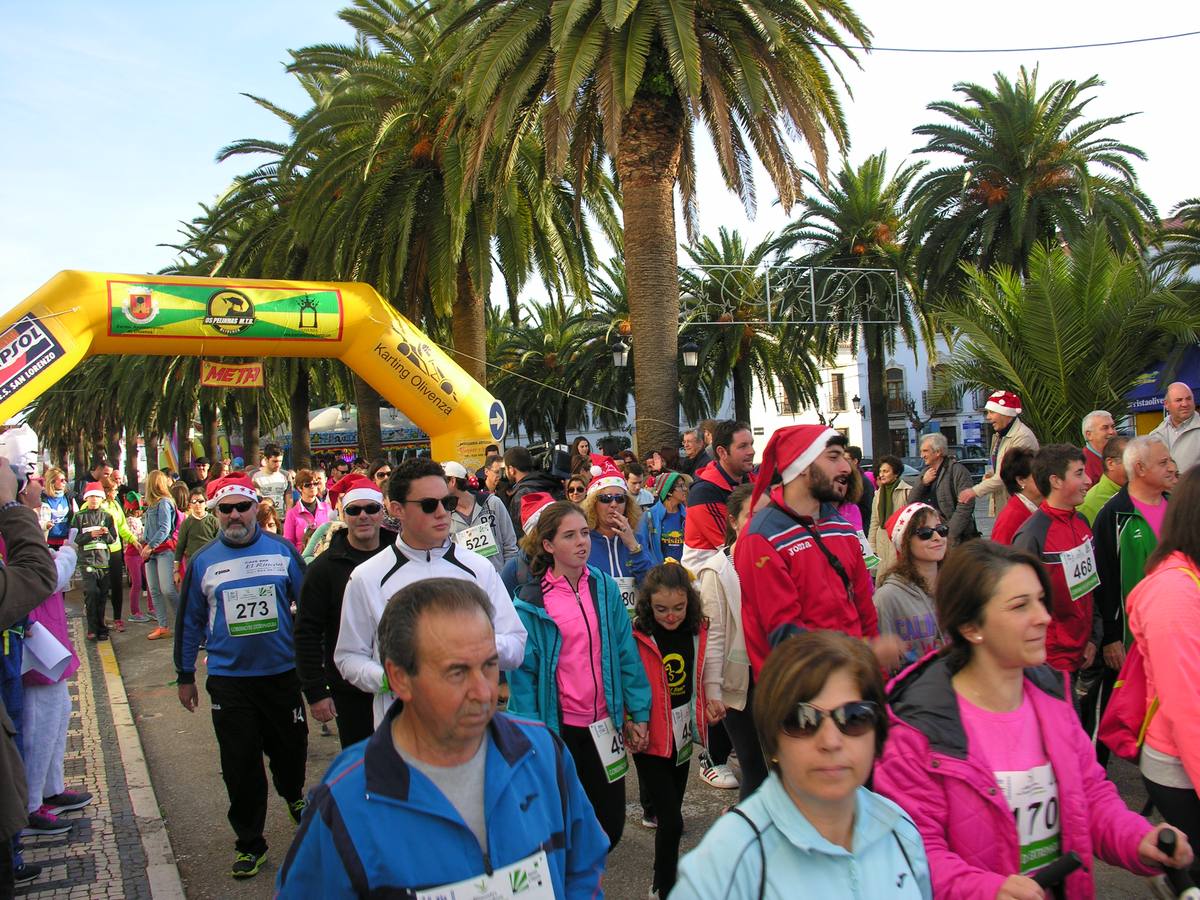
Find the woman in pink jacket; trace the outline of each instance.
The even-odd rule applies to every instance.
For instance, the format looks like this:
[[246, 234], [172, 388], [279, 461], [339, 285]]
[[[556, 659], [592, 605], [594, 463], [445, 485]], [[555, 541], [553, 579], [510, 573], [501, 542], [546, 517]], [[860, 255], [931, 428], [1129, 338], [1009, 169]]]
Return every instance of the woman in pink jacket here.
[[[1146, 576], [1127, 597], [1129, 628], [1145, 659], [1148, 697], [1157, 698], [1158, 705], [1145, 735], [1139, 765], [1151, 800], [1167, 821], [1184, 831], [1194, 846], [1200, 839], [1200, 803], [1196, 788], [1200, 780], [1200, 578], [1200, 469], [1192, 468], [1171, 493], [1158, 546], [1146, 563]], [[1193, 868], [1193, 878], [1200, 874]]]
[[317, 494], [317, 485], [315, 475], [311, 470], [301, 469], [296, 476], [296, 485], [300, 494], [299, 500], [287, 510], [284, 521], [283, 536], [294, 545], [301, 554], [313, 529], [329, 520], [331, 512], [328, 502], [319, 498]]
[[1037, 870], [1073, 850], [1085, 865], [1066, 878], [1061, 895], [1069, 900], [1083, 900], [1096, 895], [1090, 864], [1093, 856], [1142, 875], [1155, 874], [1157, 864], [1190, 865], [1193, 853], [1182, 834], [1173, 860], [1156, 850], [1157, 828], [1127, 808], [1095, 759], [1094, 751], [1073, 710], [1062, 674], [1045, 665], [1050, 583], [1036, 558], [1010, 547], [980, 540], [961, 545], [948, 556], [936, 588], [939, 625], [951, 643], [940, 653], [902, 672], [889, 687], [891, 728], [882, 759], [876, 767], [874, 788], [911, 814], [925, 842], [936, 897], [942, 900], [1042, 900], [1044, 893], [1031, 877]]

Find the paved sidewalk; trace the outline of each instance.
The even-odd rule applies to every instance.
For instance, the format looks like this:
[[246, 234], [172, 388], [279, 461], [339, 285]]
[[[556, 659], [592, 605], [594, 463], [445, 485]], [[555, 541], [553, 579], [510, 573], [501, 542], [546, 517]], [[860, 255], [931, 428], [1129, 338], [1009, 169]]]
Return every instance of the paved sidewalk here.
[[77, 604], [68, 600], [71, 633], [81, 664], [69, 687], [73, 704], [65, 760], [67, 789], [82, 788], [93, 793], [93, 803], [85, 809], [62, 816], [75, 825], [67, 835], [24, 838], [24, 860], [45, 867], [37, 879], [17, 886], [16, 896], [37, 898], [95, 898], [139, 900], [152, 897], [167, 900], [184, 897], [141, 751], [111, 644], [87, 642]]

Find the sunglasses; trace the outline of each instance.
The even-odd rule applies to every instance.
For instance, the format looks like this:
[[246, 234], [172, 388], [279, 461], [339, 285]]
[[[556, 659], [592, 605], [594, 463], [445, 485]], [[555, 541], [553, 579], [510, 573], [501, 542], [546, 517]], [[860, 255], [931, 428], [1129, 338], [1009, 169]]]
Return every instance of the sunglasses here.
[[303, 489], [315, 487], [315, 482], [309, 481], [307, 482], [301, 483], [297, 485], [298, 488]]
[[586, 494], [586, 488], [582, 487], [573, 487], [567, 489], [566, 493], [570, 495], [581, 494]]
[[870, 701], [853, 701], [829, 711], [822, 710], [806, 702], [799, 703], [794, 713], [784, 720], [780, 729], [787, 735], [795, 738], [810, 737], [817, 733], [827, 715], [843, 735], [855, 737], [864, 735], [874, 730], [881, 714], [879, 705]]
[[230, 504], [218, 504], [217, 509], [221, 514], [228, 515], [234, 512], [243, 513], [248, 512], [253, 505], [253, 501], [248, 500]]
[[190, 504], [193, 505], [200, 504], [204, 504], [206, 500], [199, 498], [190, 500]]
[[349, 506], [344, 508], [344, 514], [349, 517], [353, 517], [364, 514], [371, 515], [378, 514], [382, 509], [382, 505], [375, 503], [370, 503], [362, 505]]
[[596, 495], [596, 502], [608, 505], [620, 503], [624, 503], [629, 495], [625, 494], [611, 494], [604, 493]]
[[935, 533], [942, 537], [946, 537], [949, 532], [949, 527], [943, 523], [933, 527], [925, 526], [915, 529], [914, 536], [921, 540], [926, 541], [931, 539]]
[[390, 470], [381, 470], [376, 473], [375, 478], [379, 480], [390, 477], [391, 473], [392, 474]]
[[453, 511], [456, 507], [458, 502], [457, 498], [451, 495], [440, 498], [425, 498], [418, 500], [408, 500], [402, 501], [403, 503], [419, 505], [422, 512], [426, 514], [433, 514], [440, 505], [446, 512]]

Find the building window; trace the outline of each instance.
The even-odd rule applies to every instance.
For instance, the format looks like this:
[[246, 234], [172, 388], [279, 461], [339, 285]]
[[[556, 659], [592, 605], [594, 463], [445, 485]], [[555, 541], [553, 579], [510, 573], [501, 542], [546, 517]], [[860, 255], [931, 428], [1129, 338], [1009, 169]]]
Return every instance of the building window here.
[[903, 415], [907, 408], [907, 396], [904, 383], [904, 371], [899, 368], [890, 368], [886, 370], [885, 378], [888, 413], [892, 415]]
[[909, 432], [907, 428], [894, 429], [894, 428], [889, 431], [891, 444], [890, 452], [894, 455], [901, 457], [905, 457], [910, 455], [909, 439]]
[[833, 373], [831, 376], [829, 396], [829, 408], [831, 412], [843, 412], [847, 410], [844, 381], [846, 377], [841, 373]]
[[938, 364], [931, 367], [930, 374], [929, 389], [925, 392], [924, 405], [928, 415], [953, 414], [961, 412], [961, 400], [958, 396], [948, 398], [943, 395], [950, 382], [949, 370], [945, 364]]
[[957, 426], [942, 426], [940, 430], [950, 445], [956, 445], [959, 443], [958, 436], [958, 430]]

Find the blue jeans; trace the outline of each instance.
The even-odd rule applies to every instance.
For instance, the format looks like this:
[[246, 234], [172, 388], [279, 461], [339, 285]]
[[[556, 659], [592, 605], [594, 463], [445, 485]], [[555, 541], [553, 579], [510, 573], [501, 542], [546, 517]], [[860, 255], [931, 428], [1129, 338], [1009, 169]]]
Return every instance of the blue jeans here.
[[172, 628], [174, 624], [173, 620], [178, 606], [178, 593], [173, 581], [174, 558], [173, 550], [150, 555], [146, 560], [146, 580], [155, 608], [155, 613], [158, 625], [163, 628]]

